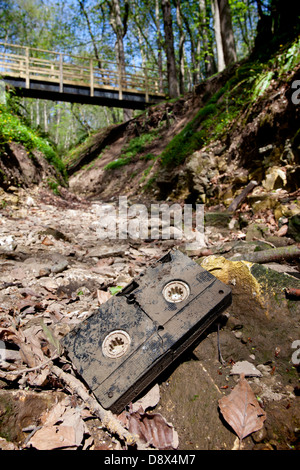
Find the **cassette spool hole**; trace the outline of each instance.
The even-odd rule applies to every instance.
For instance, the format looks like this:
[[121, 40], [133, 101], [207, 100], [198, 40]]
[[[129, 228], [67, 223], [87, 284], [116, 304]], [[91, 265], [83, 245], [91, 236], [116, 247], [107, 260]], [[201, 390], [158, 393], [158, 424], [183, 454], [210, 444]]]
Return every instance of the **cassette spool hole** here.
[[103, 353], [106, 357], [113, 358], [118, 358], [123, 356], [127, 351], [131, 342], [130, 337], [125, 331], [121, 330], [116, 330], [107, 335], [104, 340], [102, 344], [102, 349]]
[[165, 285], [165, 286], [162, 292], [164, 297], [166, 301], [173, 303], [181, 302], [187, 298], [188, 298], [190, 294], [190, 290], [188, 284], [182, 281], [181, 281], [175, 280], [177, 281], [172, 281]]

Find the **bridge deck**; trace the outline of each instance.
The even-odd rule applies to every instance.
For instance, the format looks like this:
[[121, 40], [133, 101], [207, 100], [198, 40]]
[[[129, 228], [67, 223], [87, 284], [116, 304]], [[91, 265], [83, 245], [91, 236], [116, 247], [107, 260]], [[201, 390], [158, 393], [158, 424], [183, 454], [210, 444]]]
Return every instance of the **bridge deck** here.
[[58, 101], [65, 101], [134, 109], [143, 109], [148, 105], [161, 101], [166, 97], [163, 92], [164, 82], [158, 78], [157, 70], [132, 66], [126, 66], [126, 72], [122, 72], [116, 63], [105, 61], [100, 69], [95, 59], [68, 55], [39, 49], [0, 43], [0, 74], [6, 83], [16, 88], [16, 93], [26, 97], [40, 98]]

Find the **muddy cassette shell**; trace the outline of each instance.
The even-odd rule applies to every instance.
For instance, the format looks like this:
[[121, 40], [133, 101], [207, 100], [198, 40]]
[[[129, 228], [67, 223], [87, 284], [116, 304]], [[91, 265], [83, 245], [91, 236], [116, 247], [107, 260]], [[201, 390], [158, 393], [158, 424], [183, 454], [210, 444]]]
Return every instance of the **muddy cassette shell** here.
[[144, 271], [119, 293], [111, 298], [62, 339], [62, 345], [79, 373], [90, 388], [101, 405], [118, 414], [148, 386], [181, 354], [194, 343], [201, 335], [231, 303], [231, 289], [180, 251], [176, 250], [170, 252]]

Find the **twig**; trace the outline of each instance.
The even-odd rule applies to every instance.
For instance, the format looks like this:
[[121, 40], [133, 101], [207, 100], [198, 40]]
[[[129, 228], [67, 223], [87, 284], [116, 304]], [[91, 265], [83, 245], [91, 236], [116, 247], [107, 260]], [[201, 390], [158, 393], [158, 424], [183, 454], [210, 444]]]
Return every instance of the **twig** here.
[[254, 253], [237, 254], [230, 258], [231, 261], [243, 260], [255, 263], [265, 263], [273, 261], [282, 261], [295, 260], [300, 259], [300, 246], [296, 244], [291, 246], [283, 247], [273, 248], [261, 251], [253, 252]]
[[223, 366], [226, 362], [224, 360], [221, 353], [220, 344], [220, 337], [219, 333], [220, 329], [220, 325], [218, 322], [217, 327], [217, 342], [218, 352], [219, 360]]
[[59, 367], [52, 365], [51, 371], [66, 384], [71, 388], [74, 393], [78, 395], [89, 408], [91, 412], [97, 416], [101, 420], [103, 427], [107, 429], [111, 434], [116, 434], [129, 445], [136, 445], [139, 450], [145, 450], [149, 448], [147, 445], [140, 441], [139, 437], [132, 434], [121, 425], [121, 423], [111, 411], [105, 409], [98, 403], [96, 399], [91, 396], [83, 384], [75, 377], [63, 371]]
[[30, 440], [37, 431], [43, 427], [40, 425], [36, 426], [34, 428], [27, 437], [24, 442], [23, 447], [25, 448]]
[[235, 212], [239, 205], [245, 200], [248, 195], [258, 184], [256, 181], [250, 181], [250, 182], [244, 189], [241, 193], [241, 194], [236, 197], [230, 205], [227, 210], [229, 212]]
[[21, 374], [30, 372], [38, 370], [42, 368], [54, 360], [57, 356], [57, 354], [56, 354], [44, 362], [34, 367], [30, 368], [21, 369], [4, 372], [1, 372], [0, 370], [0, 377], [4, 377], [7, 375], [21, 375]]

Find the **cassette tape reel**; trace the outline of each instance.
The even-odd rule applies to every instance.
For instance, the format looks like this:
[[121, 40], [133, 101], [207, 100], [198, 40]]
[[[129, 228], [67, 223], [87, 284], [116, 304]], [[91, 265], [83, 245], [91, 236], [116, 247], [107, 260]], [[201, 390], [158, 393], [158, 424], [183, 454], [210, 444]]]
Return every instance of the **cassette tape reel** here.
[[65, 336], [62, 340], [63, 347], [79, 373], [88, 385], [101, 405], [115, 413], [119, 413], [149, 385], [181, 354], [197, 340], [200, 336], [231, 303], [231, 289], [188, 257], [179, 251], [172, 251], [139, 275], [118, 294], [112, 297], [97, 310]]

